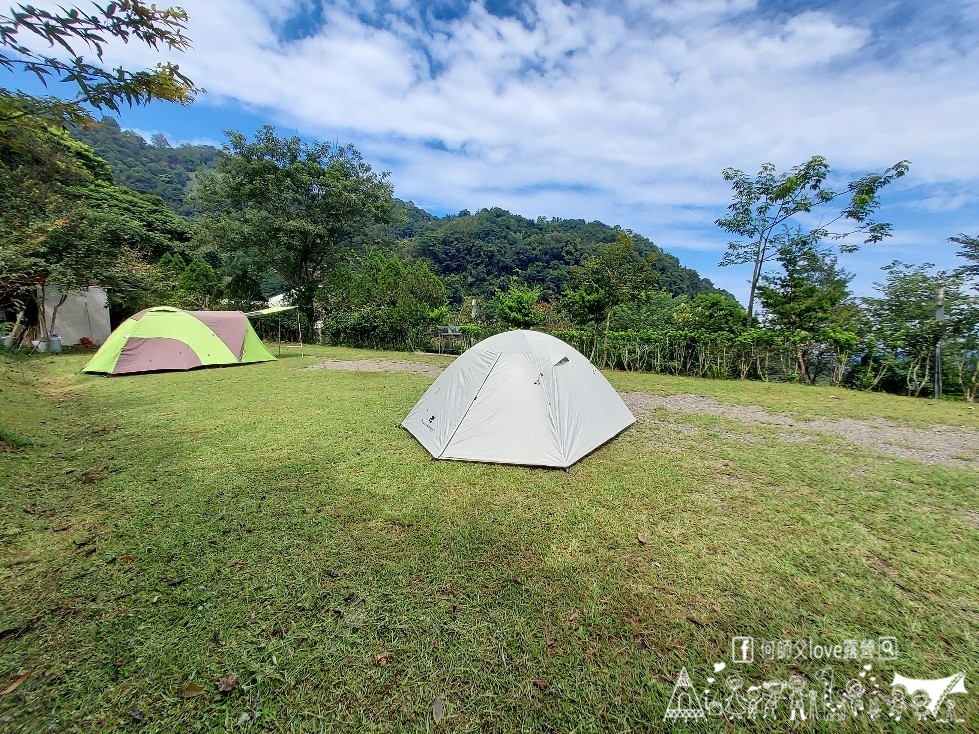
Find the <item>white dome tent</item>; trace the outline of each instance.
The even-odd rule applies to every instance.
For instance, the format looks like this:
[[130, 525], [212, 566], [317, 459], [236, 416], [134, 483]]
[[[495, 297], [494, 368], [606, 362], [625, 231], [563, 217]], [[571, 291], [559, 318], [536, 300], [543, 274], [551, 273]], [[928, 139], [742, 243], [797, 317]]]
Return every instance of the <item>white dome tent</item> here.
[[454, 361], [433, 383], [401, 424], [437, 459], [567, 468], [624, 430], [636, 420], [604, 376], [587, 358], [559, 339], [543, 333], [521, 330], [499, 334], [479, 342]]

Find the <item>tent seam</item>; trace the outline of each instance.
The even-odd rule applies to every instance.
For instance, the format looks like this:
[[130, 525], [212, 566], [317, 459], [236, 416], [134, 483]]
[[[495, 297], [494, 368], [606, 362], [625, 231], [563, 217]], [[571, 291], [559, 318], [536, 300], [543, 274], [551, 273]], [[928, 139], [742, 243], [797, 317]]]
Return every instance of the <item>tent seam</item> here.
[[475, 392], [473, 397], [459, 421], [455, 429], [449, 437], [444, 446], [440, 451], [437, 458], [441, 458], [445, 451], [451, 443], [456, 434], [470, 411], [473, 404], [483, 386], [497, 364], [503, 352], [498, 352], [496, 358], [490, 368], [488, 369], [484, 378]]
[[543, 374], [538, 356], [532, 352], [534, 358], [537, 363], [539, 376], [539, 385], [544, 394], [545, 400], [548, 410], [548, 414], [557, 439], [558, 448], [560, 452], [562, 460], [562, 468], [568, 468], [568, 462], [563, 437], [558, 429], [558, 425], [555, 419], [553, 407], [549, 398], [548, 392], [544, 385]]

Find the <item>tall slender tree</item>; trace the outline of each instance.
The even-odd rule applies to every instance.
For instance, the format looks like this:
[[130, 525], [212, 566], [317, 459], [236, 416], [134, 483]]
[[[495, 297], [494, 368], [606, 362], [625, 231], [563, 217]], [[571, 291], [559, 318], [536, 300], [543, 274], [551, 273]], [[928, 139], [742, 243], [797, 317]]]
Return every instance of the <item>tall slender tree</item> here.
[[[829, 189], [825, 183], [830, 174], [829, 163], [821, 156], [814, 156], [786, 173], [778, 173], [773, 163], [765, 163], [754, 178], [735, 168], [724, 169], [722, 175], [733, 187], [733, 199], [728, 215], [717, 220], [716, 225], [741, 239], [731, 240], [720, 266], [747, 264], [752, 266], [747, 317], [750, 324], [753, 316], [756, 293], [766, 263], [776, 258], [786, 245], [799, 249], [828, 239], [836, 243], [840, 252], [853, 252], [859, 247], [851, 237], [862, 237], [865, 244], [878, 242], [891, 235], [891, 225], [873, 218], [880, 205], [879, 193], [884, 186], [905, 175], [910, 165], [908, 161], [901, 161], [879, 173], [871, 173], [851, 182], [842, 190]], [[809, 227], [808, 218], [815, 210], [821, 214], [815, 227]]]

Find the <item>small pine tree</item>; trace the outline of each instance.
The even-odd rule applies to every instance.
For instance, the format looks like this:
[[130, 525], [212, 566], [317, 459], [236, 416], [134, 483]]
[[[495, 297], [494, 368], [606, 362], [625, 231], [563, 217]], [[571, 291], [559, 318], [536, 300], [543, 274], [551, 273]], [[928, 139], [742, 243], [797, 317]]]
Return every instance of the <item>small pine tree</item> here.
[[211, 308], [220, 298], [220, 281], [214, 269], [202, 257], [197, 257], [183, 270], [178, 282], [178, 288], [185, 302], [189, 305], [203, 309]]

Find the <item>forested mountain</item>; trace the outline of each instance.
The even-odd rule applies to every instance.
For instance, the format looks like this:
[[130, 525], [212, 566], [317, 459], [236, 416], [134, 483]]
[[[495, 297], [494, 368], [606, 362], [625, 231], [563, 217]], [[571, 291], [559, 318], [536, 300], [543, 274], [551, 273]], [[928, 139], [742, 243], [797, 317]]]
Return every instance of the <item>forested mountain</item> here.
[[[496, 207], [437, 218], [409, 203], [398, 202], [405, 221], [378, 234], [398, 241], [403, 254], [427, 259], [445, 283], [451, 301], [458, 302], [462, 295], [490, 296], [498, 289], [504, 289], [514, 280], [543, 289], [545, 298], [563, 292], [567, 283], [570, 268], [594, 251], [596, 244], [614, 242], [622, 229], [594, 221], [540, 217], [532, 220]], [[694, 296], [700, 293], [718, 292], [710, 281], [701, 277], [696, 271], [681, 266], [677, 258], [663, 251], [642, 235], [629, 233], [640, 255], [650, 257], [659, 276], [657, 287], [674, 295]]]
[[122, 130], [113, 118], [107, 117], [94, 125], [76, 128], [71, 131], [72, 137], [91, 146], [109, 165], [116, 183], [143, 193], [159, 196], [178, 213], [185, 215], [193, 213], [186, 201], [187, 188], [197, 170], [214, 167], [220, 155], [220, 149], [209, 145], [184, 145], [173, 147], [163, 134], [155, 135], [151, 144], [138, 134], [129, 130]]
[[[386, 248], [403, 256], [424, 258], [444, 281], [451, 301], [458, 303], [464, 295], [491, 298], [497, 289], [505, 289], [513, 280], [543, 289], [545, 298], [561, 293], [567, 284], [569, 268], [576, 265], [600, 243], [614, 241], [621, 229], [598, 222], [542, 217], [532, 220], [495, 207], [438, 218], [411, 203], [396, 200], [397, 224], [375, 227], [366, 238], [367, 243], [385, 242]], [[122, 130], [114, 119], [106, 118], [95, 125], [71, 131], [73, 137], [91, 146], [110, 165], [115, 182], [137, 191], [160, 196], [177, 212], [189, 216], [193, 211], [185, 196], [196, 171], [214, 167], [221, 153], [219, 149], [205, 145], [172, 147], [162, 134], [150, 144], [135, 132]], [[641, 256], [651, 256], [659, 275], [658, 287], [675, 295], [695, 296], [700, 293], [718, 292], [713, 284], [641, 235], [631, 234]]]

